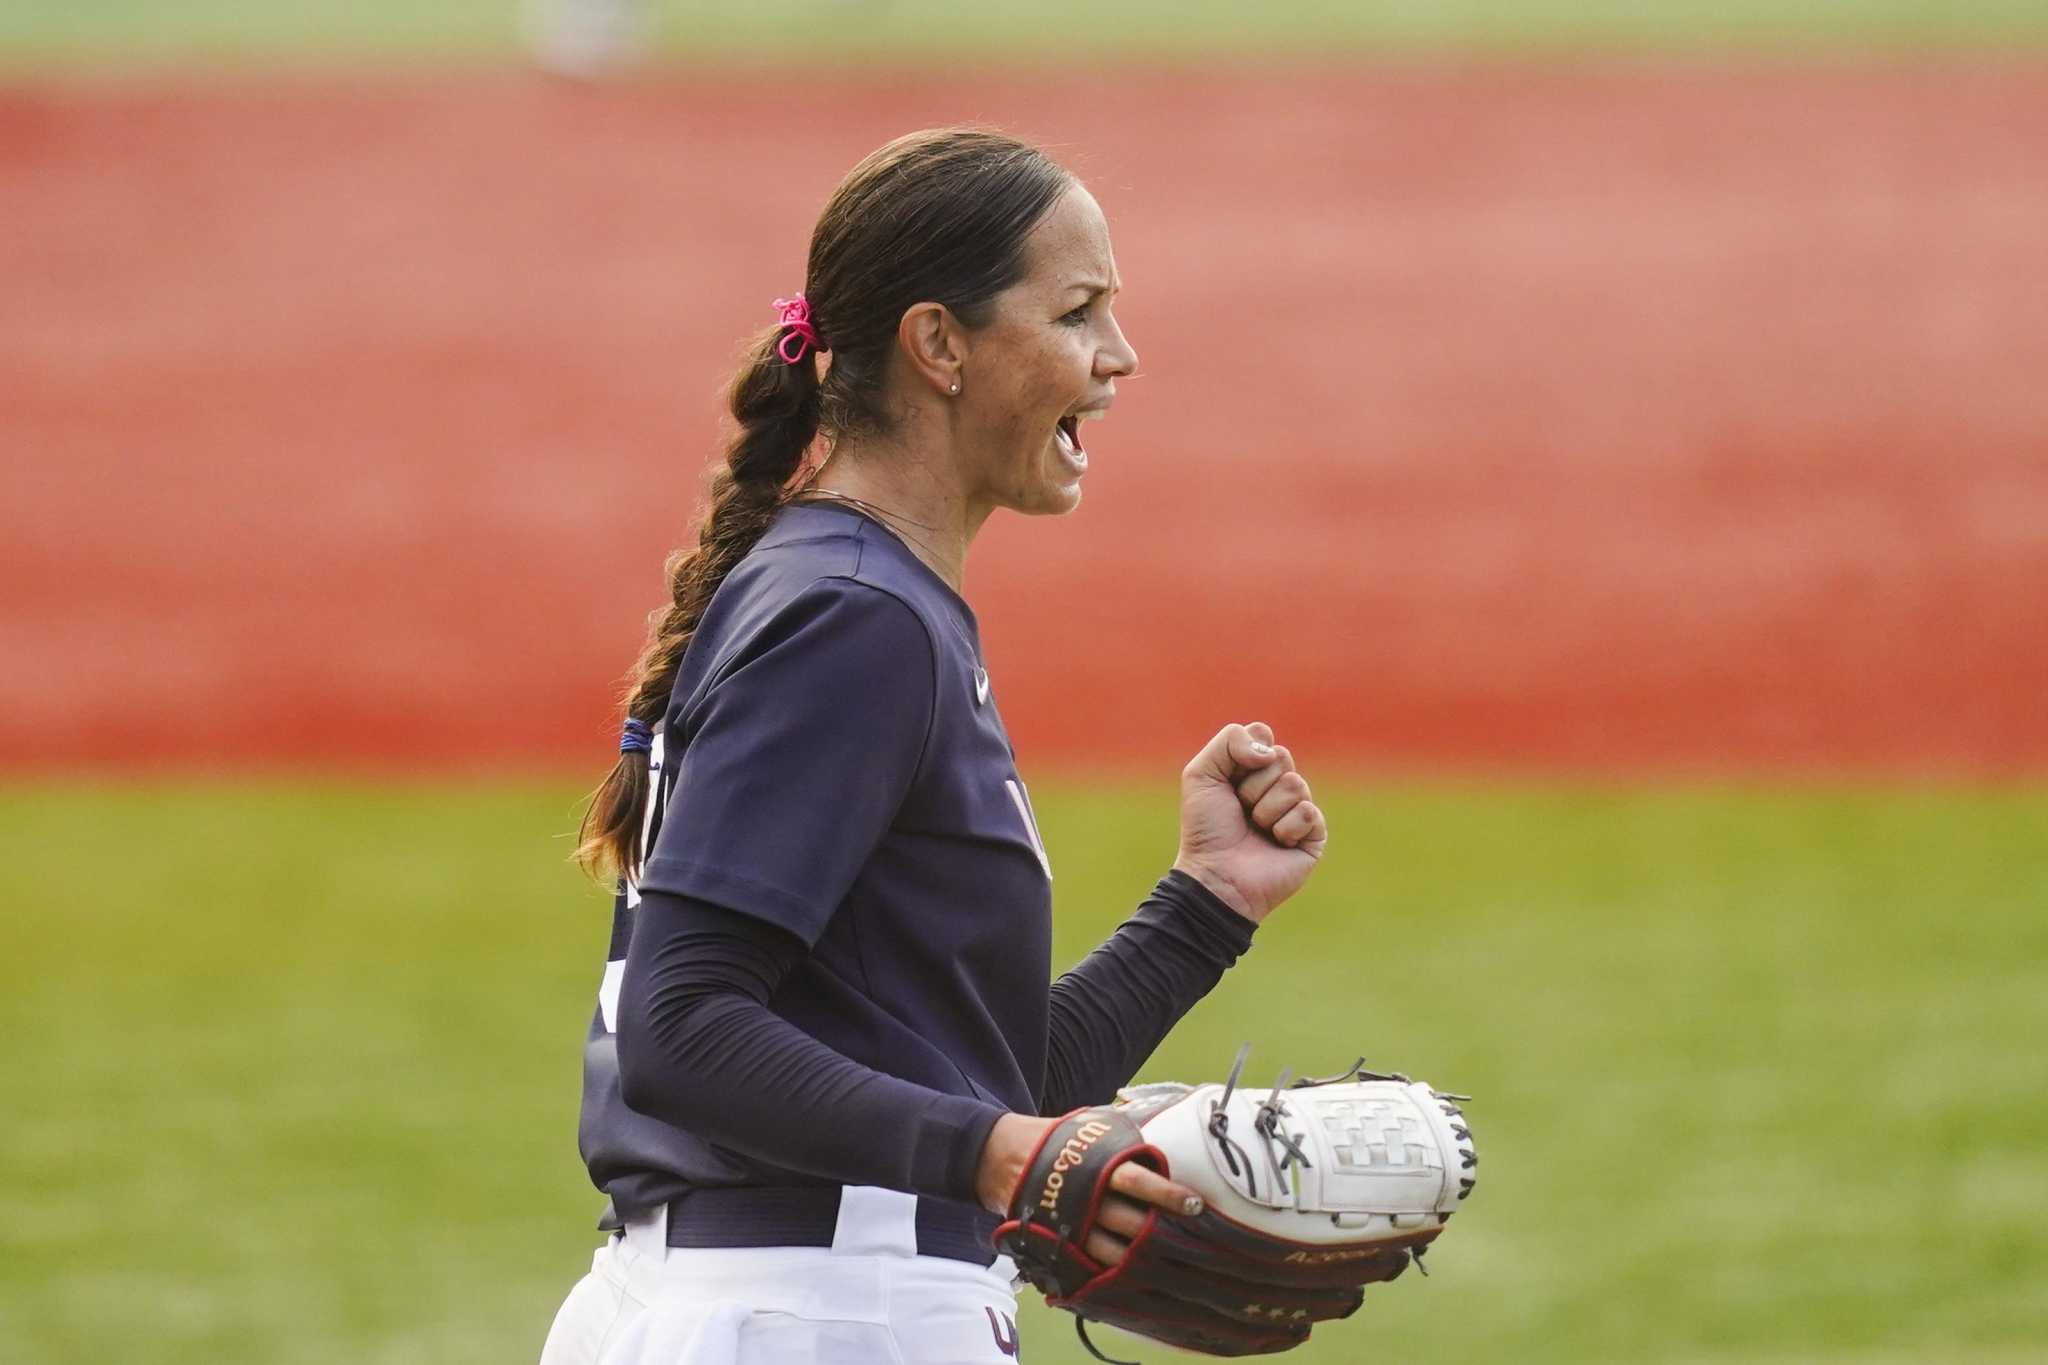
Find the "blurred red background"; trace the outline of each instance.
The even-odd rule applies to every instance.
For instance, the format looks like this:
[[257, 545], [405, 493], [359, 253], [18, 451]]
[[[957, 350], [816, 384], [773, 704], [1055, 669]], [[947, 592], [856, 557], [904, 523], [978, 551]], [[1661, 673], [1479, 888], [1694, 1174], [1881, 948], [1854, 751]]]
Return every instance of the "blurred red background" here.
[[1996, 67], [1732, 73], [1680, 66], [1565, 72], [967, 78], [910, 93], [823, 77], [765, 100], [758, 77], [579, 90], [505, 75], [410, 85], [231, 82], [201, 93], [0, 94], [1, 426], [9, 533], [0, 548], [0, 767], [602, 767], [614, 737], [613, 690], [659, 597], [662, 555], [689, 534], [736, 345], [799, 285], [809, 223], [839, 174], [885, 138], [965, 111], [1048, 144], [1091, 183], [1110, 215], [1127, 289], [1119, 311], [1144, 360], [1110, 422], [1092, 429], [1087, 505], [1062, 523], [994, 520], [968, 571], [998, 695], [1026, 764], [1107, 768], [1181, 757], [1225, 719], [1265, 718], [1323, 767], [2013, 774], [2048, 769], [2048, 233], [2048, 86]]

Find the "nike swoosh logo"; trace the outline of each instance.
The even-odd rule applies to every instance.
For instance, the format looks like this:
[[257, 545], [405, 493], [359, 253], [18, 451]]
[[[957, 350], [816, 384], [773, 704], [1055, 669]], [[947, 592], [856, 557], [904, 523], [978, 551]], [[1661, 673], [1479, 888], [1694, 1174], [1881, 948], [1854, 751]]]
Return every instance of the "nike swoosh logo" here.
[[983, 669], [977, 668], [975, 674], [975, 686], [977, 705], [985, 704], [989, 695], [989, 680], [987, 672]]

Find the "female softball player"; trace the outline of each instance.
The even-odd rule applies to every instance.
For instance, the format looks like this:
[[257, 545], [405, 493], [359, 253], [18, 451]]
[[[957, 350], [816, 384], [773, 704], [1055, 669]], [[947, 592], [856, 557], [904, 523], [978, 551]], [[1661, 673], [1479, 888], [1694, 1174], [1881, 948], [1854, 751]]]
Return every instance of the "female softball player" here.
[[[1050, 871], [960, 589], [969, 543], [994, 509], [1058, 515], [1076, 507], [1087, 462], [1079, 427], [1103, 415], [1138, 360], [1111, 313], [1118, 281], [1104, 218], [1088, 191], [1036, 149], [985, 131], [941, 130], [905, 136], [862, 161], [836, 190], [813, 231], [804, 292], [784, 301], [729, 391], [735, 428], [694, 548], [670, 560], [671, 599], [636, 667], [617, 766], [595, 795], [583, 829], [585, 859], [620, 875], [610, 955], [586, 1049], [580, 1148], [609, 1206], [608, 1240], [556, 1316], [543, 1365], [707, 1365], [997, 1362], [1018, 1354], [1012, 1281], [989, 1236], [1037, 1140], [1071, 1107], [1106, 1101], [1249, 945], [1256, 922], [1302, 885], [1324, 848], [1325, 822], [1287, 751], [1262, 724], [1226, 726], [1183, 770], [1179, 857], [1114, 936], [1056, 982], [1050, 974]], [[1146, 1204], [1189, 1208], [1192, 1191], [1130, 1164], [1119, 1170], [1110, 1232], [1136, 1233]], [[1105, 1233], [1093, 1250], [1113, 1260], [1121, 1244]]]

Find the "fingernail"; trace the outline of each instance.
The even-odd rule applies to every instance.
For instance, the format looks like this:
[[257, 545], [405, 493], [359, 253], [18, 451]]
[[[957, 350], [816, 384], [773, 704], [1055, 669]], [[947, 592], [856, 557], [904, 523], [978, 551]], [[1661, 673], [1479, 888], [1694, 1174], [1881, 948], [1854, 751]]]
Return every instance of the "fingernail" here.
[[1190, 1195], [1185, 1199], [1182, 1207], [1184, 1215], [1192, 1217], [1203, 1213], [1205, 1206], [1203, 1201], [1198, 1195]]
[[1272, 746], [1261, 741], [1254, 739], [1251, 743], [1250, 748], [1252, 753], [1259, 756], [1267, 756], [1273, 753]]

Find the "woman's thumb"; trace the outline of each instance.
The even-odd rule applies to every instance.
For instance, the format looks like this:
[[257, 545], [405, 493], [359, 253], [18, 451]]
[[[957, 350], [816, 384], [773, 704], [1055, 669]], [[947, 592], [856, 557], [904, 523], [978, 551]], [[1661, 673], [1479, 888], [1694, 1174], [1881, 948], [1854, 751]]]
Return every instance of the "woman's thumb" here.
[[1265, 766], [1274, 756], [1272, 729], [1261, 722], [1246, 724], [1230, 724], [1219, 731], [1186, 766], [1184, 778], [1232, 783], [1241, 774]]

